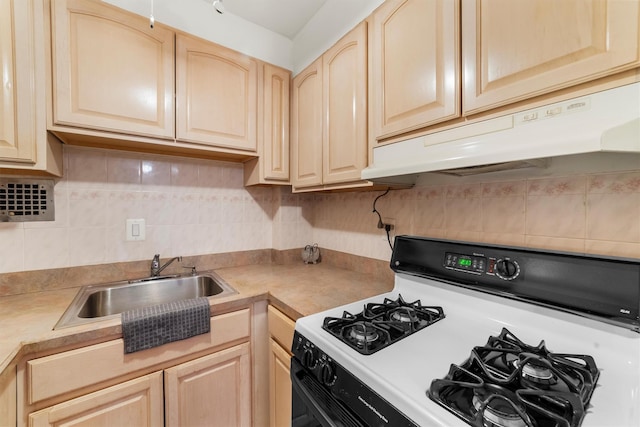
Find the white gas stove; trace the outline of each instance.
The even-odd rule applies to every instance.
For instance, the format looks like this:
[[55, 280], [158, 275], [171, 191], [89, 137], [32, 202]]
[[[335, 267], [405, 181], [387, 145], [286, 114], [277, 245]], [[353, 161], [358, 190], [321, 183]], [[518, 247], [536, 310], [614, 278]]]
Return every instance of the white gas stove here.
[[[640, 307], [640, 265], [637, 261], [605, 259], [403, 236], [397, 238], [392, 261], [396, 274], [393, 291], [297, 320], [293, 346], [292, 379], [294, 383], [293, 426], [398, 426], [402, 425], [437, 426], [640, 426], [640, 340], [638, 314]], [[386, 298], [394, 315], [383, 314], [380, 306]]]

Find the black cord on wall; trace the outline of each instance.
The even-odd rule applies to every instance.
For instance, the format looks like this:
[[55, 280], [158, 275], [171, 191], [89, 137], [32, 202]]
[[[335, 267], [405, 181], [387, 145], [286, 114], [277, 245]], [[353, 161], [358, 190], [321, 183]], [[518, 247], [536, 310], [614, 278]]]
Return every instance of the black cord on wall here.
[[378, 196], [374, 199], [373, 206], [373, 213], [377, 214], [379, 219], [378, 226], [376, 226], [380, 229], [384, 228], [386, 232], [388, 242], [391, 249], [393, 251], [393, 246], [391, 242], [390, 233], [393, 226], [390, 224], [386, 224], [382, 221], [382, 217], [380, 213], [376, 208], [376, 204], [379, 199], [385, 196], [390, 192], [391, 188], [389, 187], [384, 193]]

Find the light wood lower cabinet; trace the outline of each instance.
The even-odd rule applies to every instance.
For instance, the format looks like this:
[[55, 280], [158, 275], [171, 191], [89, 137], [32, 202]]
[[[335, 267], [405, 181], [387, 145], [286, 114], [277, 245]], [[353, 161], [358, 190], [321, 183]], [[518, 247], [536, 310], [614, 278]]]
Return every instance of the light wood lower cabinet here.
[[[213, 427], [250, 426], [253, 420], [253, 370], [251, 366], [252, 354], [252, 308], [244, 308], [232, 312], [216, 315], [211, 318], [211, 332], [135, 353], [124, 354], [123, 339], [118, 339], [27, 360], [17, 366], [17, 400], [18, 426], [150, 426]], [[0, 410], [4, 407], [4, 395], [0, 395]]]
[[292, 345], [295, 325], [295, 322], [274, 307], [269, 305], [268, 310], [269, 336], [269, 374], [270, 416], [270, 427], [283, 427], [290, 426], [292, 417], [291, 410], [292, 391], [291, 386], [290, 372], [291, 354], [290, 349]]
[[29, 414], [29, 424], [33, 427], [58, 426], [96, 426], [103, 427], [122, 426], [151, 427], [164, 425], [168, 427], [229, 427], [249, 427], [251, 423], [251, 382], [250, 347], [247, 342], [164, 370], [164, 385], [162, 372], [156, 372]]
[[122, 426], [151, 427], [163, 425], [163, 384], [161, 371], [150, 374], [111, 387], [29, 414], [29, 427], [46, 427], [50, 426], [63, 427], [68, 426], [105, 427]]
[[270, 383], [270, 427], [283, 427], [291, 425], [292, 413], [292, 408], [291, 404], [292, 396], [292, 386], [290, 376], [291, 353], [278, 344], [275, 340], [270, 339], [269, 369]]
[[0, 425], [16, 427], [17, 423], [17, 398], [16, 391], [17, 387], [16, 382], [16, 373], [15, 369], [7, 369], [4, 373], [0, 373]]
[[230, 426], [247, 427], [251, 425], [251, 372], [249, 344], [245, 343], [165, 370], [165, 427], [195, 427], [199, 426], [216, 427], [226, 427]]

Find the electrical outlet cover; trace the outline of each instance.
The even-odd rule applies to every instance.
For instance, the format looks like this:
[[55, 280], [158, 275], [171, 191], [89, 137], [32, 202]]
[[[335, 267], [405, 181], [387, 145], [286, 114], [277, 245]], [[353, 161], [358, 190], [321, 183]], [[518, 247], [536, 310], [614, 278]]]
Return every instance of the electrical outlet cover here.
[[146, 236], [145, 227], [145, 219], [126, 219], [126, 241], [141, 241], [145, 240]]

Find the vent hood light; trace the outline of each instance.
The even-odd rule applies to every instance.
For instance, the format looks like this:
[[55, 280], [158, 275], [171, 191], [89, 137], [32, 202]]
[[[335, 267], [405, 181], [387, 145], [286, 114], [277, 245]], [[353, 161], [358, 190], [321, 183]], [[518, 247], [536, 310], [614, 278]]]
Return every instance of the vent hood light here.
[[546, 167], [546, 160], [551, 157], [600, 152], [615, 152], [640, 153], [640, 82], [518, 113], [467, 125], [461, 127], [374, 148], [372, 165], [363, 170], [361, 178], [383, 184], [413, 184], [420, 173], [433, 172], [443, 172], [464, 175], [492, 172], [524, 167]]

